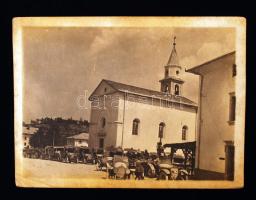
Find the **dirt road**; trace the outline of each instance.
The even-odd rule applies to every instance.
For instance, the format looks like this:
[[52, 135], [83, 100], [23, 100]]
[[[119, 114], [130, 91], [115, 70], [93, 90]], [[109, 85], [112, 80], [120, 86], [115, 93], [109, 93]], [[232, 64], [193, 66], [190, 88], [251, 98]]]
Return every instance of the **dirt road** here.
[[107, 175], [106, 176], [106, 172], [98, 171], [96, 171], [96, 166], [91, 164], [84, 164], [78, 163], [80, 164], [72, 163], [65, 163], [54, 161], [35, 159], [24, 158], [23, 173], [23, 177], [48, 178], [86, 178], [101, 179], [105, 179]]

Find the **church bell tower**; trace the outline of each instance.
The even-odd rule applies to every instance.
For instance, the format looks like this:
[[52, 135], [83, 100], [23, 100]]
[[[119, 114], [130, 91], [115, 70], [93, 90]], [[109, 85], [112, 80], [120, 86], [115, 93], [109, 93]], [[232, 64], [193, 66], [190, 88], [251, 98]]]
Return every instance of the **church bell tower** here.
[[182, 68], [179, 64], [178, 55], [177, 56], [176, 45], [176, 41], [175, 43], [176, 37], [174, 37], [173, 46], [171, 54], [167, 63], [165, 67], [164, 68], [164, 79], [160, 80], [161, 86], [161, 92], [167, 93], [168, 94], [181, 96], [182, 94], [182, 86], [184, 82], [180, 77], [180, 75]]

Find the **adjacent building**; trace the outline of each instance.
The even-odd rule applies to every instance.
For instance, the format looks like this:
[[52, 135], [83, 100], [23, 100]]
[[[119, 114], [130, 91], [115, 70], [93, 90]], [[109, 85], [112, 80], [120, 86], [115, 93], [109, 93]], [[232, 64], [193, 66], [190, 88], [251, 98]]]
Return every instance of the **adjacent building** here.
[[90, 126], [89, 130], [90, 134], [89, 146], [92, 148], [104, 148], [110, 146], [119, 146], [123, 148], [131, 148], [156, 152], [157, 143], [161, 141], [163, 144], [170, 143], [183, 143], [196, 141], [196, 132], [197, 104], [184, 96], [182, 88], [185, 82], [182, 78], [183, 68], [179, 65], [179, 61], [176, 49], [176, 44], [174, 39], [172, 51], [167, 63], [163, 68], [164, 75], [160, 82], [160, 90], [158, 91], [134, 86], [109, 80], [102, 80], [93, 92], [89, 98], [91, 102], [91, 109]]
[[88, 133], [81, 133], [73, 136], [67, 137], [67, 145], [68, 145], [76, 147], [88, 147], [89, 135]]
[[205, 174], [212, 179], [220, 179], [224, 178], [232, 180], [234, 175], [234, 155], [235, 151], [234, 144], [234, 135], [235, 113], [236, 104], [235, 83], [236, 75], [235, 52], [231, 52], [200, 65], [192, 68], [186, 71], [196, 74], [200, 76], [200, 88], [198, 124], [199, 125], [197, 141], [197, 168], [200, 168], [201, 174]]
[[23, 139], [23, 147], [26, 148], [31, 148], [30, 141], [30, 139], [34, 133], [35, 134], [37, 132], [38, 128], [27, 126], [23, 126], [23, 131], [22, 135]]

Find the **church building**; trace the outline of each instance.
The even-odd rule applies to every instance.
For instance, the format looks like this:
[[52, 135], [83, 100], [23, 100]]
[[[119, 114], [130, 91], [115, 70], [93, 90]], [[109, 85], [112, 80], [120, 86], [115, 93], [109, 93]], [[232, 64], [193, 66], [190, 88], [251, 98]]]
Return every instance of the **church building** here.
[[147, 89], [113, 81], [103, 79], [92, 93], [89, 98], [91, 102], [91, 112], [89, 134], [90, 132], [89, 147], [94, 149], [105, 148], [111, 146], [126, 148], [131, 148], [143, 150], [147, 149], [150, 152], [156, 152], [156, 147], [158, 142], [165, 144], [191, 142], [195, 142], [197, 137], [196, 123], [197, 119], [197, 104], [189, 99], [183, 96], [183, 85], [185, 82], [182, 78], [183, 69], [180, 65], [176, 49], [175, 37], [174, 39], [172, 51], [167, 63], [163, 68], [163, 79], [160, 80], [160, 90], [158, 91]]

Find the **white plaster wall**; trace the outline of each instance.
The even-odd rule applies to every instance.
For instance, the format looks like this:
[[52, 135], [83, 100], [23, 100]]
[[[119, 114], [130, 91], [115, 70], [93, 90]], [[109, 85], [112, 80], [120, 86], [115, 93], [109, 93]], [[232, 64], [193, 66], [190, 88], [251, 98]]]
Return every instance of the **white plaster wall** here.
[[[174, 76], [179, 77], [181, 72], [180, 68], [178, 67], [170, 67], [169, 70], [169, 76]], [[179, 73], [177, 76], [176, 71], [179, 71]]]
[[[104, 147], [110, 146], [112, 145], [116, 146], [117, 131], [117, 127], [118, 121], [117, 123], [118, 105], [118, 100], [115, 100], [115, 95], [110, 95], [105, 97], [101, 97], [97, 100], [93, 101], [91, 104], [91, 115], [90, 122], [89, 135], [90, 133], [89, 146], [91, 148], [99, 148], [99, 140], [100, 138], [104, 138]], [[106, 118], [106, 123], [105, 128], [102, 128], [100, 122], [102, 117]], [[105, 132], [107, 136], [99, 136], [98, 132]]]
[[82, 147], [80, 146], [87, 147], [88, 147], [88, 142], [85, 140], [81, 140], [81, 144], [79, 141], [80, 140], [75, 140], [75, 144], [73, 144], [77, 147]]
[[[23, 133], [23, 145], [24, 147], [28, 147], [30, 148], [31, 147], [30, 143], [30, 139], [32, 135], [27, 135], [29, 134], [24, 135]], [[24, 144], [25, 142], [26, 144], [26, 146]], [[26, 139], [25, 140], [25, 138], [26, 138]]]
[[[186, 109], [180, 110], [172, 108], [165, 108], [148, 104], [144, 104], [128, 101], [124, 102], [126, 103], [123, 137], [123, 148], [132, 148], [144, 150], [146, 149], [149, 151], [156, 152], [156, 145], [159, 140], [158, 135], [159, 123], [163, 122], [166, 124], [164, 134], [162, 141], [163, 144], [169, 143], [173, 143], [195, 141], [196, 135], [196, 126], [196, 111], [187, 111]], [[132, 135], [132, 123], [135, 118], [140, 119], [139, 134], [137, 135]], [[188, 125], [188, 136], [186, 141], [182, 141], [181, 132], [184, 125]], [[118, 139], [121, 145], [122, 132], [121, 126], [118, 133]], [[122, 109], [123, 107], [124, 101], [121, 99], [119, 104]], [[123, 112], [119, 112], [119, 120], [121, 120], [123, 116]]]
[[199, 168], [212, 171], [224, 173], [225, 169], [225, 160], [220, 160], [219, 157], [225, 158], [225, 153], [224, 149], [225, 145], [224, 140], [234, 140], [234, 125], [230, 125], [228, 122], [229, 118], [229, 107], [230, 97], [229, 93], [234, 92], [235, 78], [232, 77], [232, 66], [235, 61], [234, 55], [216, 61], [211, 63], [205, 70], [200, 72], [203, 74], [203, 87], [201, 99], [201, 130], [200, 141], [199, 164]]

